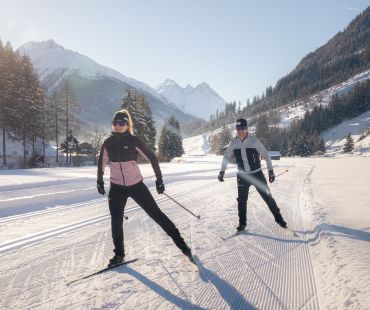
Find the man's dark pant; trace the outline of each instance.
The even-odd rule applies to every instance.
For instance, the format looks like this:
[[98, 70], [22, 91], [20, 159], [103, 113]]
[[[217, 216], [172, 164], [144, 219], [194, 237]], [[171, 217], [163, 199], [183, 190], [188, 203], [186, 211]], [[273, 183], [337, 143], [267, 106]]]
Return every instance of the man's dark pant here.
[[276, 202], [272, 196], [267, 184], [265, 177], [261, 170], [253, 174], [249, 174], [242, 172], [238, 172], [237, 176], [238, 190], [238, 206], [239, 224], [246, 226], [246, 221], [247, 203], [250, 185], [254, 185], [261, 196], [268, 206], [274, 217], [276, 221], [281, 221], [282, 217], [280, 213], [280, 210], [277, 206]]
[[123, 222], [124, 210], [128, 197], [131, 197], [155, 222], [159, 224], [164, 231], [171, 237], [176, 245], [181, 249], [184, 247], [185, 243], [178, 230], [173, 223], [159, 208], [150, 192], [144, 183], [142, 182], [129, 187], [125, 187], [113, 184], [111, 186], [109, 193], [109, 208], [111, 216], [111, 220], [112, 236], [115, 249], [114, 251], [116, 255], [124, 256], [123, 231]]

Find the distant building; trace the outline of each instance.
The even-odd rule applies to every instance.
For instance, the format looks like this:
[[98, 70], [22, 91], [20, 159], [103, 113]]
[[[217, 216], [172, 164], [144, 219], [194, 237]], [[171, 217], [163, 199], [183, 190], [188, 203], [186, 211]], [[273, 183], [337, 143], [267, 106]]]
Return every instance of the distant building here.
[[79, 145], [79, 154], [83, 154], [90, 155], [95, 154], [94, 148], [93, 147], [90, 143], [84, 142], [80, 144]]
[[281, 153], [278, 151], [268, 151], [269, 154], [271, 158], [271, 160], [280, 160], [281, 156]]

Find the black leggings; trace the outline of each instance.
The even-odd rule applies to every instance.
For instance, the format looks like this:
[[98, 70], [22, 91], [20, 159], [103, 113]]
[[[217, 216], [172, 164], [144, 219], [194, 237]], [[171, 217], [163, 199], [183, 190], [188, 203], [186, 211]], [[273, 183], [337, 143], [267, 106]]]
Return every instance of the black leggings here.
[[282, 218], [280, 210], [277, 206], [276, 202], [272, 196], [267, 184], [267, 182], [261, 170], [257, 172], [252, 174], [240, 173], [240, 171], [237, 175], [238, 191], [238, 205], [239, 225], [246, 225], [246, 214], [247, 210], [246, 206], [248, 198], [249, 190], [250, 186], [253, 185], [255, 186], [258, 192], [266, 203], [273, 215], [276, 221], [281, 222]]
[[181, 249], [186, 245], [178, 230], [170, 219], [162, 212], [148, 189], [144, 183], [142, 182], [129, 187], [120, 186], [111, 183], [111, 187], [109, 193], [109, 208], [111, 216], [111, 220], [112, 236], [115, 249], [114, 250], [115, 254], [121, 256], [125, 256], [123, 238], [123, 222], [124, 210], [128, 197], [131, 197], [156, 223], [160, 225], [163, 230], [171, 237], [176, 245]]

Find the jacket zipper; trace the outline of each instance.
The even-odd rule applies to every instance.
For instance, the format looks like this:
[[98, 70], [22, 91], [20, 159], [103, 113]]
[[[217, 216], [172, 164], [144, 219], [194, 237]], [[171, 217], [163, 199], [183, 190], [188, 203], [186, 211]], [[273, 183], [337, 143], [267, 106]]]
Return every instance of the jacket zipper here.
[[123, 183], [125, 187], [125, 183], [124, 176], [121, 164], [121, 162], [119, 162], [120, 166], [120, 169], [122, 174], [123, 182]]

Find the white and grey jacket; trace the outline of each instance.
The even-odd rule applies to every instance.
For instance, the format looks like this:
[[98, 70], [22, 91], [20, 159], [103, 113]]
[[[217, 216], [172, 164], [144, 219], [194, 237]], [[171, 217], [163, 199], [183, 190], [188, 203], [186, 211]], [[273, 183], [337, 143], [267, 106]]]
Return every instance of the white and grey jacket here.
[[228, 146], [225, 152], [222, 163], [221, 171], [225, 171], [227, 167], [229, 161], [232, 155], [234, 155], [236, 160], [238, 171], [242, 171], [248, 173], [254, 173], [261, 170], [260, 155], [266, 160], [268, 171], [273, 170], [271, 159], [266, 149], [259, 139], [253, 136], [248, 133], [248, 136], [242, 141], [238, 136], [233, 139]]

